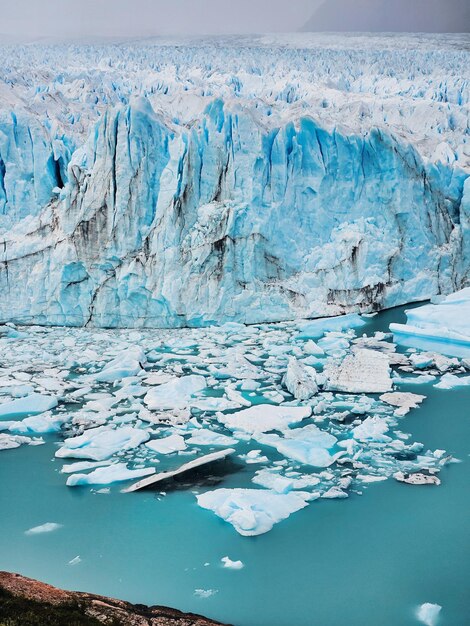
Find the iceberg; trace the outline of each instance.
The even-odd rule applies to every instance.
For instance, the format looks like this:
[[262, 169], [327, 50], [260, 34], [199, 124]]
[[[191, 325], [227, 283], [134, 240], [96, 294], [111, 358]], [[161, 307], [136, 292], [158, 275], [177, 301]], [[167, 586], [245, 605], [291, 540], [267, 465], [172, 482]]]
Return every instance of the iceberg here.
[[22, 417], [32, 415], [38, 415], [56, 407], [58, 403], [57, 398], [52, 396], [46, 396], [34, 393], [25, 397], [0, 404], [0, 418]]
[[145, 396], [144, 401], [150, 410], [160, 410], [183, 409], [189, 406], [194, 395], [202, 391], [206, 388], [206, 379], [202, 376], [193, 374], [188, 376], [176, 377], [170, 381], [150, 389]]
[[394, 340], [399, 344], [424, 350], [439, 352], [448, 356], [470, 358], [470, 288], [467, 287], [444, 298], [435, 304], [429, 304], [406, 311], [407, 319], [407, 324], [391, 324], [390, 329], [394, 335]]
[[218, 421], [232, 431], [241, 431], [252, 435], [258, 433], [263, 433], [272, 430], [283, 430], [292, 424], [295, 424], [310, 416], [312, 411], [310, 407], [306, 406], [278, 406], [263, 404], [259, 404], [248, 408], [228, 414], [217, 414]]
[[290, 357], [289, 359], [286, 373], [283, 379], [283, 383], [287, 390], [297, 399], [302, 400], [306, 400], [310, 398], [318, 392], [318, 386], [316, 380], [316, 375], [315, 370], [303, 364], [294, 357]]
[[424, 603], [417, 609], [416, 614], [417, 619], [421, 622], [426, 626], [436, 626], [440, 612], [442, 608], [440, 605], [436, 604], [428, 603]]
[[335, 454], [330, 451], [337, 442], [337, 438], [330, 434], [321, 430], [315, 425], [312, 424], [301, 428], [283, 431], [284, 438], [274, 434], [258, 435], [257, 439], [261, 444], [273, 447], [282, 455], [297, 461], [303, 464], [310, 465], [317, 467], [329, 467], [344, 453], [340, 452]]
[[62, 527], [62, 525], [54, 522], [48, 522], [41, 525], [31, 528], [24, 533], [27, 535], [34, 535], [48, 533], [57, 530]]
[[392, 390], [392, 380], [390, 376], [390, 367], [388, 355], [375, 350], [357, 348], [352, 354], [348, 355], [338, 364], [333, 360], [328, 360], [324, 369], [324, 374], [327, 380], [325, 388], [331, 391], [337, 391], [351, 393], [384, 393]]
[[269, 532], [276, 523], [286, 519], [293, 513], [307, 506], [310, 495], [301, 492], [281, 494], [269, 490], [255, 489], [219, 489], [201, 494], [197, 496], [198, 505], [213, 512], [224, 520], [232, 525], [238, 533], [244, 536], [255, 536]]
[[109, 382], [111, 383], [124, 378], [133, 376], [137, 374], [142, 370], [142, 366], [146, 361], [145, 353], [142, 349], [138, 347], [126, 349], [119, 354], [104, 367], [101, 372], [97, 373], [93, 377], [96, 381], [103, 382]]
[[228, 556], [224, 556], [223, 558], [222, 556], [221, 562], [223, 563], [223, 567], [226, 568], [235, 570], [239, 570], [243, 568], [244, 567], [244, 563], [240, 560], [232, 561]]
[[172, 452], [182, 451], [186, 449], [186, 444], [184, 438], [180, 435], [174, 434], [169, 436], [158, 439], [153, 439], [145, 443], [145, 446], [154, 452], [164, 455], [174, 453]]
[[105, 485], [125, 481], [150, 475], [155, 473], [155, 468], [128, 469], [126, 463], [117, 463], [109, 466], [97, 468], [87, 474], [80, 473], [72, 474], [68, 477], [66, 482], [67, 486], [100, 485]]
[[56, 451], [55, 456], [59, 458], [65, 458], [70, 457], [87, 459], [99, 461], [107, 459], [117, 452], [132, 449], [137, 447], [149, 439], [149, 435], [146, 431], [126, 426], [114, 429], [107, 426], [102, 426], [87, 430], [81, 435], [75, 437], [65, 438], [63, 446]]

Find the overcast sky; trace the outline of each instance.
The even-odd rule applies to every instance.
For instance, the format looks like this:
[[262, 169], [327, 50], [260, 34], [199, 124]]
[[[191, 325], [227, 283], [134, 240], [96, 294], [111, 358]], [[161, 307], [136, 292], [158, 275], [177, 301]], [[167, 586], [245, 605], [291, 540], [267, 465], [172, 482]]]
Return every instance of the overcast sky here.
[[118, 37], [163, 34], [202, 34], [253, 33], [300, 30], [323, 0], [0, 0], [0, 34], [22, 38], [51, 37], [62, 35], [66, 37], [89, 36], [114, 36]]

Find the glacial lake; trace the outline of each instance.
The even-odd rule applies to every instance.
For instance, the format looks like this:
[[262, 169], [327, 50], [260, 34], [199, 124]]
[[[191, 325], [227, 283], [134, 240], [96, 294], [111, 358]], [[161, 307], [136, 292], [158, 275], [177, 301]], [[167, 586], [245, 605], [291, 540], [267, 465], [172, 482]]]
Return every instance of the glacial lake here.
[[[315, 500], [264, 535], [242, 538], [233, 527], [197, 505], [194, 491], [204, 491], [204, 484], [159, 494], [158, 490], [121, 494], [122, 484], [112, 485], [108, 494], [89, 487], [67, 488], [60, 470], [64, 460], [53, 458], [60, 436], [45, 435], [46, 444], [0, 451], [0, 569], [14, 571], [61, 587], [118, 597], [135, 603], [166, 605], [198, 613], [238, 626], [417, 626], [416, 607], [426, 601], [443, 605], [438, 625], [467, 626], [470, 614], [470, 542], [469, 521], [470, 387], [444, 391], [428, 385], [402, 385], [400, 390], [426, 395], [426, 402], [403, 418], [401, 428], [428, 448], [446, 450], [462, 462], [448, 464], [440, 471], [441, 486], [411, 486], [391, 479], [364, 487], [362, 496], [352, 492], [346, 500]], [[251, 478], [256, 468], [236, 460], [218, 487], [252, 487]], [[388, 329], [389, 322], [404, 322], [403, 309], [395, 309], [371, 318], [359, 334]], [[28, 536], [25, 531], [48, 521], [63, 525], [53, 532]], [[242, 570], [225, 569], [220, 560], [225, 556], [245, 563]], [[242, 441], [236, 452], [250, 448]], [[4, 364], [9, 354], [2, 354]], [[80, 561], [70, 564], [79, 555]]]

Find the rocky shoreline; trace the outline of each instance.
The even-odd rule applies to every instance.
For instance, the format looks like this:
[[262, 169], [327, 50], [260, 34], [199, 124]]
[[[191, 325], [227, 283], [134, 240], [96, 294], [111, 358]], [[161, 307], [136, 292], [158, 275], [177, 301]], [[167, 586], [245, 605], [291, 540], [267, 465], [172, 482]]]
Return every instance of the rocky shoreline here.
[[0, 626], [25, 626], [45, 624], [56, 626], [98, 626], [103, 623], [112, 626], [216, 626], [220, 623], [195, 614], [186, 613], [166, 607], [156, 606], [134, 605], [124, 601], [88, 593], [65, 591], [52, 586], [14, 573], [0, 572]]

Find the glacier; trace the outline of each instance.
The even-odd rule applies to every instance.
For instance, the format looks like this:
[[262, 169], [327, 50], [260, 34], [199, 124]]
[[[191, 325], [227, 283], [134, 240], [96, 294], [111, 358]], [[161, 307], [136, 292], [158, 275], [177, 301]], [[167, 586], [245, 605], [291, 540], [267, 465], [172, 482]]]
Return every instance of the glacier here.
[[469, 134], [470, 68], [467, 36], [407, 36], [394, 43], [388, 38], [301, 35], [189, 40], [156, 40], [94, 45], [1, 45], [0, 104], [0, 321], [27, 324], [110, 327], [195, 327], [228, 322], [255, 323], [369, 312], [456, 291], [469, 285], [470, 153]]

